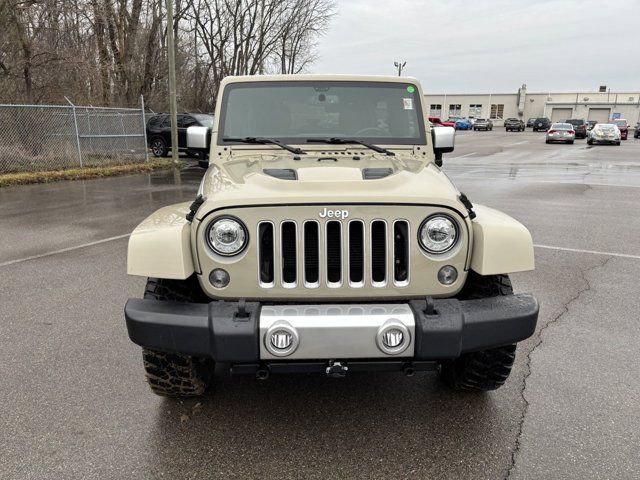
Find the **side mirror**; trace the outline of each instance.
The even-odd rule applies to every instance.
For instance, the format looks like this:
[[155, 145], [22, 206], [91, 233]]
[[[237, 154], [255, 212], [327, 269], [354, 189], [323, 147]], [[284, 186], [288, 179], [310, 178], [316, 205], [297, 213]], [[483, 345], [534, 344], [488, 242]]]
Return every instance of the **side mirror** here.
[[431, 133], [435, 158], [435, 163], [438, 167], [442, 167], [442, 157], [444, 153], [449, 153], [454, 151], [455, 137], [455, 128], [442, 126], [444, 127], [432, 128]]
[[187, 147], [191, 149], [198, 150], [204, 150], [208, 152], [210, 145], [211, 136], [209, 127], [197, 126], [192, 126], [187, 128]]

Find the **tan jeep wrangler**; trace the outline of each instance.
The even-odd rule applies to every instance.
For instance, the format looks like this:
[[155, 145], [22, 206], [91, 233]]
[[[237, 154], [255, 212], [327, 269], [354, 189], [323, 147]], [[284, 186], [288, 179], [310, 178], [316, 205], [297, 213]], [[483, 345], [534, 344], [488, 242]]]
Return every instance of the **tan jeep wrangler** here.
[[[221, 85], [211, 137], [210, 164], [194, 202], [164, 207], [143, 221], [132, 233], [128, 248], [128, 274], [148, 277], [144, 299], [130, 299], [124, 309], [130, 339], [142, 347], [147, 379], [154, 393], [171, 396], [200, 395], [210, 386], [215, 362], [228, 366], [233, 374], [251, 374], [262, 380], [275, 373], [319, 373], [338, 378], [355, 371], [401, 371], [410, 376], [415, 371], [438, 370], [443, 382], [456, 389], [484, 391], [498, 388], [506, 381], [514, 360], [516, 344], [534, 333], [539, 307], [533, 295], [514, 294], [507, 274], [534, 269], [532, 239], [527, 229], [509, 216], [487, 207], [472, 204], [441, 171], [442, 154], [453, 150], [454, 130], [449, 127], [429, 128], [421, 87], [415, 79], [390, 77], [323, 76], [228, 76]], [[188, 133], [190, 145], [202, 144], [206, 133], [193, 126]]]

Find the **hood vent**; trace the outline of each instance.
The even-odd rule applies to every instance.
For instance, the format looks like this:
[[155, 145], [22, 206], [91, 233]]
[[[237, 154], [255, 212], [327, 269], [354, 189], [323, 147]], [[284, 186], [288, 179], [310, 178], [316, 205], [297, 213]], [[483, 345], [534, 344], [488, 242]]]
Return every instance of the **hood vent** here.
[[296, 180], [298, 179], [297, 175], [296, 170], [292, 169], [263, 169], [263, 173], [272, 177], [284, 180]]
[[364, 180], [368, 180], [385, 178], [393, 173], [393, 168], [366, 168], [362, 170], [362, 176]]

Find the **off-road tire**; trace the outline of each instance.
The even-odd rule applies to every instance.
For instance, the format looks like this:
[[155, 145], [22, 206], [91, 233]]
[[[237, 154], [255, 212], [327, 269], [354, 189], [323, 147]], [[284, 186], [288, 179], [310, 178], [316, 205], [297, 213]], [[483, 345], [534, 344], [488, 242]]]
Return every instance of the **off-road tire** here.
[[[206, 358], [201, 358], [143, 348], [143, 361], [147, 381], [152, 391], [157, 395], [169, 397], [186, 397], [203, 395], [210, 385], [213, 376], [214, 366], [213, 360]], [[153, 278], [149, 278], [145, 289], [144, 298], [177, 302], [205, 303], [207, 298], [201, 289], [195, 275], [186, 280], [173, 280]]]
[[[455, 359], [441, 362], [440, 377], [445, 384], [454, 390], [481, 391], [495, 390], [504, 384], [510, 373], [515, 357], [516, 345], [513, 344], [481, 351], [466, 353]], [[507, 275], [480, 276], [471, 270], [463, 289], [457, 297], [462, 300], [486, 298], [513, 294], [512, 283]]]

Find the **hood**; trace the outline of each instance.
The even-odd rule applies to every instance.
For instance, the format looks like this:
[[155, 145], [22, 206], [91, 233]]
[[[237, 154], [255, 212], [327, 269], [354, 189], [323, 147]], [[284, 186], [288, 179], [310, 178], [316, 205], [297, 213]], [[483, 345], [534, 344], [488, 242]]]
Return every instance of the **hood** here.
[[207, 172], [203, 180], [202, 191], [205, 200], [196, 217], [201, 218], [212, 210], [228, 207], [270, 205], [360, 203], [445, 205], [467, 214], [458, 198], [459, 192], [444, 173], [431, 162], [426, 163], [413, 153], [390, 156], [357, 152], [332, 152], [322, 151], [299, 156], [300, 160], [293, 160], [291, 155], [275, 154], [239, 154], [216, 159]]

